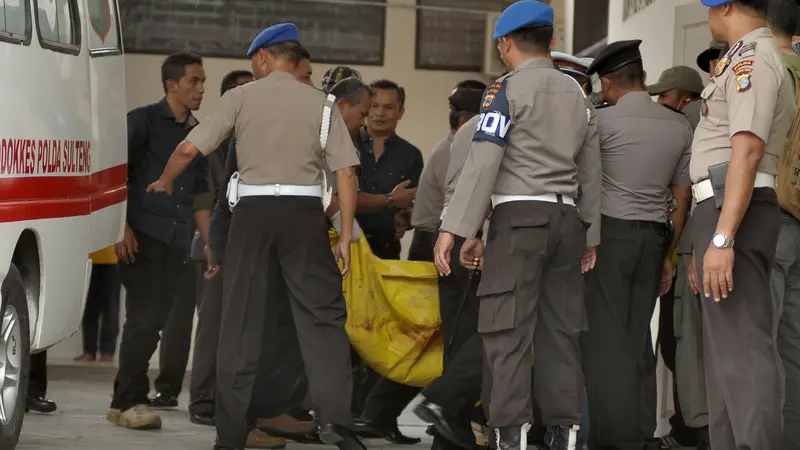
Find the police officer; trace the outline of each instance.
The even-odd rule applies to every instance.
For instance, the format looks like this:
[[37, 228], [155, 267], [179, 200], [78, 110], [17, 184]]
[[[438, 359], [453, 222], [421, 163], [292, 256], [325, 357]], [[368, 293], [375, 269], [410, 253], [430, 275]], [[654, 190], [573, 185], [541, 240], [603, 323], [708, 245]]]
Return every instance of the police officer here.
[[[556, 70], [548, 55], [553, 41], [553, 8], [540, 2], [527, 0], [510, 5], [500, 16], [493, 31], [501, 55], [510, 72], [487, 87], [470, 152], [445, 215], [435, 257], [441, 275], [450, 275], [449, 254], [456, 234], [468, 240], [461, 249], [461, 260], [477, 260], [484, 268], [478, 291], [480, 306], [478, 323], [491, 378], [489, 416], [500, 449], [517, 450], [526, 447], [526, 432], [532, 422], [531, 387], [533, 344], [536, 348], [535, 395], [542, 408], [543, 420], [553, 430], [552, 450], [574, 449], [577, 430], [581, 421], [583, 380], [581, 365], [580, 332], [585, 326], [581, 277], [582, 256], [591, 267], [591, 247], [598, 245], [601, 172], [594, 110], [577, 83]], [[483, 225], [489, 205], [494, 207], [488, 234], [484, 265], [482, 242], [472, 239]], [[574, 124], [573, 133], [558, 132], [566, 122]], [[581, 217], [592, 224], [588, 232]]]
[[584, 335], [584, 366], [590, 409], [590, 447], [641, 450], [648, 439], [655, 446], [656, 410], [655, 356], [650, 339], [650, 322], [657, 297], [669, 289], [673, 273], [670, 254], [678, 242], [667, 235], [668, 201], [671, 196], [678, 200], [679, 209], [673, 216], [676, 236], [682, 232], [689, 204], [689, 183], [688, 170], [692, 133], [689, 123], [680, 113], [653, 102], [644, 85], [644, 73], [639, 40], [613, 42], [600, 52], [586, 73], [597, 74], [601, 82], [600, 96], [612, 105], [597, 110], [603, 168], [602, 243], [597, 249], [596, 269], [586, 275], [586, 309], [589, 329]]
[[709, 26], [714, 40], [730, 42], [731, 48], [718, 62], [711, 82], [702, 93], [701, 120], [695, 133], [691, 164], [692, 192], [697, 205], [692, 215], [692, 234], [697, 270], [695, 274], [703, 297], [703, 329], [711, 446], [715, 449], [782, 449], [780, 386], [773, 333], [773, 308], [770, 293], [770, 271], [773, 266], [781, 219], [774, 189], [778, 155], [783, 151], [788, 130], [795, 114], [793, 88], [780, 54], [764, 19], [766, 4], [752, 0], [701, 0], [709, 9]]
[[[279, 24], [264, 30], [255, 40], [248, 51], [257, 81], [233, 89], [223, 96], [219, 109], [205, 127], [195, 129], [173, 154], [161, 178], [150, 186], [150, 191], [171, 193], [172, 180], [196, 153], [208, 154], [235, 130], [239, 171], [230, 184], [230, 199], [234, 212], [226, 254], [226, 270], [224, 274], [224, 304], [218, 354], [216, 426], [218, 437], [217, 448], [236, 449], [244, 447], [248, 431], [248, 410], [262, 351], [262, 329], [272, 296], [266, 281], [275, 276], [281, 276], [286, 284], [309, 382], [311, 402], [318, 408], [321, 441], [348, 449], [365, 448], [351, 431], [350, 397], [352, 392], [349, 344], [344, 328], [346, 309], [341, 293], [341, 278], [349, 273], [349, 255], [356, 191], [352, 167], [358, 165], [358, 159], [340, 113], [327, 102], [323, 93], [296, 80], [293, 74], [300, 55], [299, 32], [293, 24]], [[341, 274], [329, 245], [322, 200], [321, 163], [323, 155], [337, 179], [343, 228], [335, 255], [344, 262]], [[325, 118], [330, 118], [330, 133], [325, 133]], [[320, 140], [328, 141], [324, 151]]]

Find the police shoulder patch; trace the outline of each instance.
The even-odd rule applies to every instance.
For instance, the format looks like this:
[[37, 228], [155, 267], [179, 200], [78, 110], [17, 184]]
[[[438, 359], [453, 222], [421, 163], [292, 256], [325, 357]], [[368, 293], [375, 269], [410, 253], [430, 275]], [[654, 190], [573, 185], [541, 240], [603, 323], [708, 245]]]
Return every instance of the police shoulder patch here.
[[502, 147], [506, 144], [512, 123], [510, 115], [510, 107], [506, 93], [507, 79], [503, 79], [494, 82], [487, 87], [481, 106], [481, 111], [479, 119], [473, 139], [475, 141], [488, 141]]
[[742, 46], [741, 50], [739, 51], [738, 56], [743, 57], [751, 57], [755, 55], [756, 43], [755, 41]]

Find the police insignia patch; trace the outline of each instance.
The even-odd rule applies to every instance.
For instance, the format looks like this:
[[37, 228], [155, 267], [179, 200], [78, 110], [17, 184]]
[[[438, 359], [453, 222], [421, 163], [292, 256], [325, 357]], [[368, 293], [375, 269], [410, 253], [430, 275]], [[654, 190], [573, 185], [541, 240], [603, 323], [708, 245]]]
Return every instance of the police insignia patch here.
[[737, 92], [742, 92], [746, 91], [750, 88], [752, 84], [751, 79], [751, 75], [748, 71], [737, 75], [737, 84], [736, 86]]
[[482, 105], [483, 108], [486, 109], [490, 108], [494, 102], [496, 95], [504, 84], [496, 82], [488, 86], [484, 95], [484, 99]]
[[731, 62], [730, 57], [726, 56], [721, 59], [718, 62], [716, 66], [715, 72], [715, 76], [721, 76], [730, 64]]
[[741, 57], [751, 57], [755, 55], [756, 42], [752, 42], [748, 44], [743, 46], [738, 54]]
[[732, 69], [734, 73], [738, 75], [742, 73], [748, 73], [752, 71], [752, 67], [754, 62], [753, 60], [744, 60], [734, 65]]

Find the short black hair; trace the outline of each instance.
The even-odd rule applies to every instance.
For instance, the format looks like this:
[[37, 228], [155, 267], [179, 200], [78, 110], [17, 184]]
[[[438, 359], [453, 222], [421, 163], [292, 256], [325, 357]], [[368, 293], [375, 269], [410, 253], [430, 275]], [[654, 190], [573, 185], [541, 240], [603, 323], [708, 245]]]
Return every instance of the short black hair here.
[[229, 90], [237, 86], [237, 79], [243, 77], [248, 77], [252, 78], [254, 76], [251, 72], [244, 70], [234, 70], [225, 75], [222, 80], [221, 85], [221, 95], [223, 95]]
[[167, 81], [173, 81], [178, 82], [186, 73], [186, 67], [190, 65], [203, 65], [202, 57], [196, 54], [188, 52], [180, 52], [168, 55], [163, 62], [161, 68], [161, 74], [162, 86], [165, 93], [167, 92]]
[[310, 60], [311, 58], [310, 52], [305, 47], [301, 47], [299, 51], [299, 55], [300, 55], [298, 62], [304, 59], [306, 59]]
[[479, 90], [483, 91], [487, 88], [486, 84], [478, 80], [468, 79], [469, 80], [464, 80], [460, 82], [456, 85], [456, 89], [462, 89], [462, 88]]
[[624, 89], [636, 88], [644, 86], [644, 80], [645, 74], [642, 62], [640, 61], [635, 61], [611, 73], [605, 75], [602, 77], [609, 78], [613, 82], [615, 86]]
[[331, 88], [329, 93], [335, 96], [337, 100], [342, 99], [346, 100], [349, 104], [354, 105], [360, 103], [362, 97], [364, 92], [368, 92], [371, 97], [372, 93], [372, 89], [356, 77], [349, 77], [337, 83]]
[[374, 90], [395, 90], [398, 96], [398, 100], [401, 108], [404, 107], [406, 96], [405, 89], [401, 86], [395, 82], [390, 80], [384, 79], [380, 79], [370, 83], [370, 88]]
[[526, 27], [513, 32], [509, 36], [520, 51], [529, 54], [546, 54], [550, 48], [550, 44], [554, 35], [554, 27], [550, 25], [537, 25]]
[[774, 34], [785, 37], [790, 37], [794, 35], [797, 27], [798, 17], [798, 8], [794, 0], [771, 0], [767, 12], [767, 21]]
[[293, 64], [297, 64], [302, 59], [301, 57], [303, 49], [298, 42], [291, 41], [287, 41], [270, 46], [266, 48], [267, 52], [274, 58], [280, 60], [284, 60]]

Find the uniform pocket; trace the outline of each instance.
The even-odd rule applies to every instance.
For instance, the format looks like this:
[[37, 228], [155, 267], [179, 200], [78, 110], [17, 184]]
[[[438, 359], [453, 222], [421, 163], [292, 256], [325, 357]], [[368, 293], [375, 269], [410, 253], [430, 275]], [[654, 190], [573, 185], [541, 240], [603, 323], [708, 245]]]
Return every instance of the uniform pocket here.
[[516, 324], [516, 296], [514, 290], [516, 286], [516, 279], [514, 275], [507, 273], [485, 274], [484, 273], [477, 291], [477, 295], [480, 299], [480, 310], [478, 322], [478, 331], [482, 333], [488, 333], [502, 331], [514, 328]]
[[545, 254], [547, 246], [547, 241], [549, 217], [547, 214], [534, 210], [515, 216], [510, 219], [511, 230], [510, 251], [513, 254], [522, 255]]

